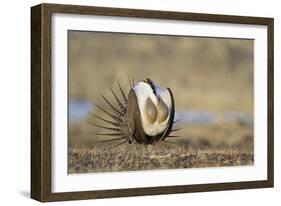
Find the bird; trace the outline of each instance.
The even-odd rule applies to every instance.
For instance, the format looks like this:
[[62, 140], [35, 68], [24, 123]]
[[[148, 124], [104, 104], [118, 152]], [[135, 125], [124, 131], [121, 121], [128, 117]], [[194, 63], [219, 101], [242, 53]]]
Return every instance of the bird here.
[[152, 145], [162, 141], [172, 143], [165, 139], [180, 136], [172, 135], [172, 133], [181, 129], [182, 128], [174, 128], [174, 126], [179, 120], [175, 120], [175, 106], [174, 97], [171, 88], [163, 88], [153, 82], [150, 78], [140, 81], [135, 84], [134, 79], [130, 80], [130, 89], [127, 96], [118, 81], [119, 94], [111, 88], [111, 92], [115, 101], [115, 104], [107, 98], [101, 93], [101, 96], [110, 109], [105, 108], [98, 105], [95, 106], [104, 113], [108, 117], [101, 117], [94, 113], [92, 114], [96, 120], [100, 122], [99, 124], [90, 120], [90, 123], [94, 126], [104, 130], [106, 132], [100, 133], [91, 133], [100, 136], [112, 137], [109, 139], [98, 140], [97, 142], [118, 142], [114, 147], [127, 143], [132, 144]]

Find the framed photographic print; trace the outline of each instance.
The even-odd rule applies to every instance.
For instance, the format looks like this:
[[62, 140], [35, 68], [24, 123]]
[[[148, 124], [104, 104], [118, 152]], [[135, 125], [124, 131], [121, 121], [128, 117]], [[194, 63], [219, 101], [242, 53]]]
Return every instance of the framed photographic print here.
[[31, 8], [31, 126], [31, 197], [40, 201], [52, 201], [164, 194], [273, 187], [274, 172], [273, 163], [273, 19], [269, 18], [142, 10], [67, 5], [41, 4]]

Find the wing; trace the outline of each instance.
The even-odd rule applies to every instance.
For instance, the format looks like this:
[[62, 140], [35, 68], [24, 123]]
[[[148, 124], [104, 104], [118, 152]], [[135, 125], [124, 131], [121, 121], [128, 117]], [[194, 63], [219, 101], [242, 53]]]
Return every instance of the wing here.
[[141, 119], [140, 111], [138, 106], [137, 97], [133, 89], [131, 89], [128, 96], [127, 109], [126, 113], [127, 115], [127, 119], [128, 129], [131, 137], [137, 142], [143, 144], [148, 144], [150, 143], [145, 134], [144, 131]]
[[168, 126], [161, 136], [160, 140], [164, 140], [171, 132], [173, 126], [175, 114], [175, 109], [174, 98], [172, 92], [170, 88], [167, 88], [171, 98], [171, 111], [169, 120], [168, 125]]

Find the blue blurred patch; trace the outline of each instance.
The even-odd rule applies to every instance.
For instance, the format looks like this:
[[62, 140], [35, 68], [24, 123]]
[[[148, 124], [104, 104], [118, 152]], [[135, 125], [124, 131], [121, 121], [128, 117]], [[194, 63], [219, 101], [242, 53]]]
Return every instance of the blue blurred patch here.
[[90, 112], [94, 109], [94, 104], [88, 101], [80, 100], [70, 100], [69, 103], [69, 109], [68, 107], [69, 113], [69, 121], [72, 122], [79, 122], [85, 119]]
[[[240, 112], [232, 112], [218, 113], [206, 111], [194, 110], [186, 110], [184, 111], [177, 111], [175, 115], [175, 120], [179, 120], [183, 123], [188, 124], [207, 124], [205, 125], [214, 124], [219, 118], [222, 122], [229, 123], [238, 123], [242, 125], [248, 125], [252, 123], [252, 119], [250, 115], [246, 113]], [[72, 123], [77, 123], [82, 121], [86, 119], [90, 112], [93, 112], [95, 106], [92, 102], [85, 100], [70, 100], [69, 103], [69, 121]]]
[[225, 112], [224, 118], [225, 116], [225, 121], [228, 122], [235, 122], [240, 124], [241, 125], [248, 125], [252, 123], [252, 120], [249, 114], [241, 112], [227, 112], [226, 114]]
[[194, 111], [188, 110], [186, 111], [176, 112], [175, 117], [176, 121], [177, 120], [179, 119], [182, 123], [191, 124], [210, 124], [214, 123], [215, 119], [215, 114], [210, 112], [202, 111]]

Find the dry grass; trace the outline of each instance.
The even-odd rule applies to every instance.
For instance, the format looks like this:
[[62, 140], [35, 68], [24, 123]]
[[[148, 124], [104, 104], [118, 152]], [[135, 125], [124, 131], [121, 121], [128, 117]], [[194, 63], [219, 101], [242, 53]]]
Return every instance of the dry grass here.
[[163, 142], [157, 145], [143, 146], [145, 145], [124, 145], [112, 149], [112, 145], [108, 144], [98, 145], [90, 149], [69, 149], [69, 173], [107, 172], [120, 171], [150, 170], [157, 169], [199, 168], [204, 167], [235, 166], [244, 165], [251, 165], [254, 161], [253, 151], [245, 146], [243, 149], [240, 147], [227, 147], [223, 146], [215, 148], [205, 147], [198, 148], [187, 144], [184, 145], [180, 144], [171, 144]]

